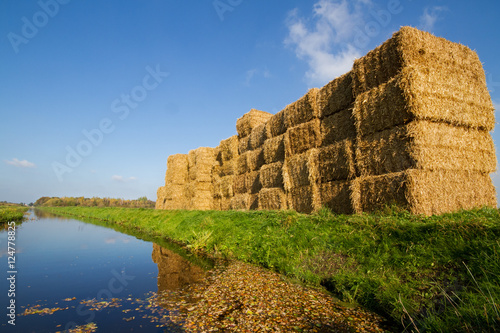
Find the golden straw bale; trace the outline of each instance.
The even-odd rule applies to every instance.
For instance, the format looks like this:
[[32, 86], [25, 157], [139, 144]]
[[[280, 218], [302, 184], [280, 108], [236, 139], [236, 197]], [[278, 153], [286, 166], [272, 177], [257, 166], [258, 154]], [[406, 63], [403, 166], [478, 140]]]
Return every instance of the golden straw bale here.
[[180, 185], [185, 184], [188, 180], [188, 154], [176, 154], [174, 155], [170, 155], [167, 159], [167, 169], [165, 179], [165, 184], [175, 184]]
[[319, 90], [317, 94], [318, 117], [322, 118], [326, 117], [348, 108], [354, 101], [354, 96], [352, 88], [352, 79], [353, 73], [351, 71], [333, 80]]
[[258, 149], [251, 151], [247, 152], [248, 156], [248, 166], [250, 171], [256, 171], [260, 169], [263, 164], [264, 166], [264, 159], [263, 148], [258, 148]]
[[248, 193], [249, 189], [247, 183], [247, 173], [239, 175], [235, 176], [234, 175], [233, 184], [233, 191], [235, 195], [238, 194]]
[[321, 128], [319, 119], [315, 119], [309, 122], [301, 124], [292, 128], [289, 128], [285, 137], [285, 155], [286, 157], [295, 155], [300, 154], [310, 149], [319, 147], [321, 144]]
[[213, 205], [213, 199], [210, 191], [198, 190], [195, 194], [191, 199], [190, 201], [190, 205], [189, 209], [194, 210], [208, 210], [212, 209]]
[[317, 183], [319, 178], [318, 165], [318, 157], [319, 153], [318, 149], [312, 149], [307, 152], [302, 154], [293, 156], [287, 159], [283, 167], [283, 178], [284, 188], [289, 191], [292, 188], [300, 187]]
[[316, 104], [316, 97], [318, 93], [319, 89], [317, 88], [312, 88], [301, 98], [295, 102], [287, 106], [284, 110], [285, 124], [286, 128], [290, 128], [310, 121], [318, 117], [318, 112]]
[[263, 146], [264, 162], [267, 164], [269, 164], [285, 160], [285, 149], [284, 140], [285, 136], [284, 134], [272, 138], [265, 141]]
[[283, 162], [278, 162], [270, 164], [264, 165], [260, 168], [260, 180], [264, 188], [283, 188], [283, 176], [282, 172], [283, 166]]
[[280, 210], [287, 209], [287, 197], [285, 193], [282, 188], [263, 188], [258, 194], [258, 210]]
[[232, 210], [248, 210], [250, 207], [250, 194], [246, 193], [244, 194], [238, 194], [231, 198], [231, 202], [230, 206]]
[[356, 175], [356, 167], [354, 145], [353, 140], [347, 139], [326, 147], [319, 148], [318, 159], [318, 167], [319, 183], [325, 183], [337, 180], [345, 180], [354, 178]]
[[319, 191], [319, 187], [316, 185], [306, 185], [308, 186], [303, 186], [291, 188], [288, 192], [287, 197], [288, 206], [289, 208], [301, 213], [310, 213], [319, 210], [321, 207], [321, 200]]
[[222, 210], [222, 198], [214, 198], [212, 202], [211, 210], [220, 211]]
[[222, 211], [232, 210], [231, 209], [231, 201], [233, 197], [228, 197], [230, 198], [221, 198], [220, 205]]
[[351, 199], [351, 181], [335, 181], [322, 184], [319, 187], [321, 202], [321, 207], [327, 207], [335, 213], [340, 214], [350, 214], [354, 213], [354, 208]]
[[249, 149], [254, 150], [261, 147], [266, 139], [267, 139], [267, 133], [266, 124], [264, 123], [252, 129], [251, 133], [249, 137]]
[[211, 175], [212, 169], [216, 161], [216, 155], [215, 157], [216, 149], [214, 148], [205, 147], [201, 147], [190, 151], [188, 155], [188, 168], [189, 180], [194, 181], [194, 180], [199, 181], [207, 182], [211, 181]]
[[215, 198], [221, 198], [222, 196], [222, 190], [221, 188], [222, 178], [219, 177], [218, 179], [213, 179], [211, 183], [211, 187], [212, 197]]
[[257, 194], [262, 188], [262, 186], [260, 178], [260, 171], [254, 171], [247, 174], [247, 178], [246, 182], [248, 190], [250, 194]]
[[210, 193], [210, 197], [212, 197], [212, 193], [213, 187], [212, 183], [210, 182], [192, 181], [185, 185], [184, 190], [184, 194], [188, 199], [196, 197], [200, 193]]
[[172, 185], [165, 186], [165, 191], [164, 193], [167, 200], [181, 201], [185, 199], [186, 197], [186, 186], [188, 185], [182, 185], [170, 184]]
[[287, 129], [285, 122], [285, 115], [286, 109], [284, 109], [274, 115], [267, 121], [266, 125], [267, 129], [268, 137], [271, 138], [281, 135], [285, 133]]
[[267, 122], [272, 116], [272, 114], [262, 111], [252, 109], [237, 120], [236, 126], [238, 134], [239, 139], [246, 137], [251, 133], [252, 129], [258, 126]]
[[238, 153], [239, 155], [243, 154], [248, 151], [251, 150], [250, 145], [250, 136], [246, 136], [248, 137], [241, 138], [239, 139], [238, 148]]
[[402, 171], [406, 169], [444, 170], [464, 170], [490, 173], [496, 170], [497, 163], [494, 143], [489, 132], [463, 127], [459, 127], [444, 123], [436, 123], [429, 121], [414, 121], [406, 125], [400, 126], [361, 138], [357, 141], [356, 162], [361, 175], [377, 175]]
[[216, 169], [214, 168], [212, 172], [213, 173], [217, 170], [219, 176], [222, 177], [233, 175], [234, 175], [237, 168], [237, 158], [235, 158], [235, 159], [223, 162], [222, 165], [217, 167]]
[[496, 192], [489, 175], [484, 173], [463, 171], [452, 171], [444, 170], [430, 171], [409, 169], [405, 171], [378, 176], [363, 177], [359, 179], [360, 203], [358, 209], [368, 212], [382, 208], [385, 204], [398, 204], [416, 214], [430, 215], [456, 211], [463, 209], [470, 209], [484, 206], [496, 207]]
[[249, 152], [247, 152], [238, 156], [236, 164], [236, 174], [239, 175], [247, 173], [250, 171], [248, 160]]
[[165, 186], [161, 186], [163, 187], [159, 187], [157, 191], [157, 199], [155, 205], [155, 209], [164, 209], [164, 204], [166, 200], [166, 190]]
[[169, 210], [182, 210], [191, 209], [190, 206], [191, 208], [190, 202], [186, 201], [186, 199], [176, 200], [168, 200], [168, 198], [165, 202], [164, 207], [164, 209]]
[[429, 70], [417, 70], [413, 68], [405, 68], [398, 75], [387, 82], [368, 91], [358, 96], [355, 103], [354, 112], [356, 127], [359, 135], [363, 136], [414, 120], [432, 120], [438, 122], [445, 122], [456, 125], [491, 130], [494, 126], [494, 108], [485, 83], [479, 77], [477, 73], [451, 75], [437, 69]]
[[231, 161], [235, 159], [238, 155], [238, 147], [239, 143], [238, 136], [234, 135], [227, 139], [221, 141], [218, 148], [218, 159], [221, 164], [224, 164], [224, 162]]
[[257, 210], [259, 206], [258, 207], [259, 201], [259, 197], [258, 193], [254, 193], [256, 194], [250, 194], [249, 197], [249, 209], [252, 210]]
[[435, 69], [442, 67], [461, 72], [483, 73], [482, 65], [476, 53], [464, 45], [452, 42], [442, 38], [436, 37], [429, 33], [410, 27], [402, 27], [398, 32], [394, 33], [393, 37], [363, 57], [355, 61], [353, 68], [354, 75], [353, 84], [356, 96], [386, 82], [397, 74], [401, 69], [406, 67]]
[[235, 176], [225, 176], [227, 177], [222, 177], [220, 181], [220, 192], [222, 196], [222, 197], [227, 198], [234, 196], [234, 192], [233, 188]]
[[327, 146], [340, 141], [347, 139], [352, 139], [356, 137], [356, 130], [353, 113], [353, 107], [343, 110], [325, 118], [321, 122], [321, 146]]

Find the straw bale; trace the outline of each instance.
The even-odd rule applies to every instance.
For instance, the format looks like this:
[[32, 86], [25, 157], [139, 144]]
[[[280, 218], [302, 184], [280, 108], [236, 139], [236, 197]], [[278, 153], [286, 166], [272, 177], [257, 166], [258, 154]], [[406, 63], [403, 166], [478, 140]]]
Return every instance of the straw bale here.
[[462, 72], [483, 73], [482, 65], [476, 53], [464, 45], [458, 44], [411, 27], [402, 27], [398, 32], [394, 33], [393, 37], [375, 49], [371, 51], [365, 56], [355, 61], [353, 68], [354, 75], [353, 82], [355, 95], [360, 94], [370, 89], [386, 82], [397, 74], [403, 67], [426, 68], [434, 69], [441, 67], [454, 68]]
[[188, 185], [181, 185], [171, 184], [166, 186], [165, 185], [165, 190], [164, 195], [165, 193], [165, 199], [169, 200], [180, 201], [184, 200], [186, 196], [186, 186]]
[[289, 191], [292, 188], [300, 187], [317, 183], [319, 177], [318, 166], [318, 156], [319, 152], [318, 149], [313, 149], [303, 154], [293, 156], [287, 159], [283, 167], [283, 178], [284, 188]]
[[350, 108], [343, 110], [325, 118], [321, 122], [321, 146], [327, 146], [340, 141], [347, 139], [352, 139], [356, 137], [356, 130], [353, 113], [353, 109], [351, 106]]
[[157, 191], [157, 199], [155, 205], [155, 209], [164, 209], [164, 204], [166, 200], [166, 190], [165, 186], [161, 186], [163, 187], [159, 187]]
[[211, 182], [192, 181], [185, 185], [184, 190], [184, 194], [186, 198], [190, 199], [199, 196], [199, 193], [210, 193], [210, 197], [212, 197], [213, 186]]
[[234, 196], [234, 192], [233, 188], [234, 184], [235, 176], [225, 176], [227, 177], [222, 177], [220, 181], [220, 192], [222, 197], [227, 198]]
[[265, 141], [263, 146], [264, 162], [267, 164], [269, 164], [285, 160], [285, 149], [284, 140], [285, 136], [284, 134], [269, 139]]
[[223, 162], [221, 166], [219, 166], [212, 171], [212, 173], [214, 173], [216, 169], [218, 175], [221, 177], [230, 176], [230, 175], [234, 175], [237, 168], [237, 158], [235, 158], [235, 159]]
[[264, 165], [262, 167], [260, 170], [260, 180], [262, 184], [262, 187], [267, 188], [283, 188], [283, 176], [282, 172], [283, 166], [283, 162], [276, 162], [276, 163]]
[[167, 169], [165, 179], [165, 184], [175, 184], [180, 185], [185, 184], [188, 180], [188, 154], [176, 154], [174, 155], [170, 155], [167, 159]]
[[272, 116], [268, 121], [266, 125], [267, 129], [268, 137], [271, 138], [281, 135], [285, 133], [287, 129], [285, 122], [285, 117], [286, 109], [284, 109]]
[[350, 214], [354, 213], [354, 208], [351, 199], [351, 181], [347, 181], [335, 181], [322, 184], [319, 187], [321, 202], [321, 207], [327, 207], [335, 213], [340, 214]]
[[212, 197], [215, 198], [221, 198], [222, 196], [222, 190], [221, 188], [222, 178], [219, 177], [218, 179], [213, 179], [211, 183], [211, 187]]
[[232, 210], [248, 210], [250, 206], [250, 194], [246, 193], [244, 194], [238, 194], [231, 198], [231, 202], [230, 206]]
[[190, 151], [188, 155], [188, 168], [189, 180], [194, 181], [194, 180], [198, 181], [209, 182], [211, 181], [212, 168], [216, 162], [216, 149], [207, 147], [202, 147]]
[[224, 162], [232, 161], [233, 160], [238, 156], [239, 144], [238, 136], [234, 135], [227, 139], [221, 141], [218, 148], [218, 159], [221, 164], [224, 164]]
[[238, 194], [248, 193], [249, 189], [247, 183], [247, 173], [239, 175], [235, 176], [234, 175], [233, 186], [233, 191], [235, 195]]
[[253, 128], [249, 137], [250, 138], [249, 143], [249, 149], [254, 150], [261, 147], [266, 139], [267, 139], [267, 132], [266, 123], [265, 123]]
[[190, 200], [190, 205], [189, 209], [196, 210], [208, 210], [212, 209], [213, 205], [213, 198], [212, 198], [210, 190], [206, 191], [204, 190], [200, 190], [195, 193], [195, 194]]
[[295, 102], [285, 107], [284, 111], [284, 119], [286, 128], [290, 128], [310, 121], [318, 117], [318, 112], [316, 104], [316, 97], [318, 93], [319, 89], [317, 88], [311, 88], [305, 95]]
[[190, 203], [190, 202], [185, 199], [175, 200], [171, 200], [167, 199], [165, 202], [164, 207], [164, 209], [169, 210], [179, 210], [192, 209]]
[[318, 167], [319, 183], [325, 183], [337, 180], [345, 180], [354, 178], [356, 175], [356, 167], [354, 145], [353, 140], [347, 139], [348, 140], [341, 141], [329, 146], [325, 147], [319, 149], [318, 158]]
[[438, 69], [428, 70], [419, 70], [412, 68], [406, 68], [388, 82], [372, 89], [358, 96], [355, 103], [354, 113], [358, 134], [363, 136], [414, 120], [432, 120], [438, 122], [445, 122], [456, 125], [491, 130], [494, 126], [494, 108], [489, 94], [486, 85], [477, 73], [462, 74], [458, 73], [450, 74]]
[[246, 137], [251, 133], [252, 129], [268, 121], [272, 116], [270, 113], [253, 109], [252, 109], [237, 120], [236, 126], [238, 134], [239, 139]]
[[220, 211], [222, 210], [222, 198], [214, 198], [212, 202], [211, 210]]
[[291, 188], [288, 192], [287, 198], [288, 206], [289, 208], [301, 213], [310, 213], [317, 210], [321, 208], [321, 200], [319, 192], [319, 187], [316, 185], [306, 185], [308, 186], [303, 186]]
[[347, 108], [354, 102], [354, 96], [352, 88], [352, 80], [353, 72], [351, 71], [333, 80], [319, 90], [317, 96], [318, 117], [323, 118], [329, 116]]
[[238, 151], [239, 155], [243, 154], [248, 151], [251, 150], [250, 145], [250, 136], [246, 136], [248, 137], [240, 138], [239, 140], [238, 147]]
[[362, 178], [359, 180], [360, 200], [360, 209], [364, 211], [371, 211], [379, 209], [385, 205], [395, 203], [409, 209], [412, 213], [430, 215], [456, 211], [463, 209], [470, 209], [484, 206], [496, 207], [496, 191], [488, 174], [476, 172], [439, 170], [437, 171], [407, 170], [402, 172]]
[[262, 186], [260, 178], [260, 171], [254, 171], [247, 174], [247, 179], [246, 183], [250, 194], [257, 194], [262, 188]]
[[464, 170], [490, 173], [495, 171], [497, 163], [494, 143], [489, 132], [451, 125], [444, 123], [436, 123], [428, 121], [415, 121], [408, 124], [373, 134], [358, 140], [356, 152], [356, 163], [361, 175], [377, 175], [402, 171], [406, 169], [440, 170]]
[[239, 175], [247, 173], [250, 171], [248, 160], [249, 152], [247, 152], [238, 156], [236, 164], [236, 174]]
[[287, 197], [285, 193], [282, 188], [263, 188], [258, 195], [258, 210], [280, 210], [287, 209]]
[[263, 164], [264, 166], [264, 157], [263, 148], [258, 148], [258, 149], [251, 151], [247, 152], [248, 156], [248, 166], [251, 172], [252, 171], [256, 171], [260, 169]]
[[229, 197], [231, 198], [221, 198], [220, 205], [222, 211], [232, 210], [231, 209], [231, 201], [233, 197]]
[[286, 157], [295, 155], [300, 154], [310, 149], [319, 147], [321, 144], [321, 122], [318, 118], [311, 121], [288, 129], [287, 133], [285, 137], [285, 155]]

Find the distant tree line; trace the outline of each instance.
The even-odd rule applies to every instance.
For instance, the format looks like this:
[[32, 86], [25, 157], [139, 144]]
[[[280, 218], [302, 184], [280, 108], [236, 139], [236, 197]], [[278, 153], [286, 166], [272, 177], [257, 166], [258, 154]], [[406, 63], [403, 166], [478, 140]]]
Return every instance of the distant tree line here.
[[80, 197], [40, 197], [34, 204], [35, 206], [58, 207], [73, 206], [96, 207], [117, 207], [140, 208], [155, 208], [155, 202], [147, 199], [147, 197], [141, 197], [135, 200], [131, 200], [107, 198], [102, 198], [94, 197], [90, 198]]

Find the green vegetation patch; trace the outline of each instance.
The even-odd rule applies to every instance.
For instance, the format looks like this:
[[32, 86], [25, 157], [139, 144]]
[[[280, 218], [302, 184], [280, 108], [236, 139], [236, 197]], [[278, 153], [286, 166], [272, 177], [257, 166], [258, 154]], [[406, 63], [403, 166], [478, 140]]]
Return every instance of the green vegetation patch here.
[[29, 208], [29, 207], [14, 205], [0, 205], [0, 223], [7, 223], [13, 221], [20, 221], [22, 220], [24, 215]]
[[496, 209], [481, 209], [430, 217], [419, 216], [394, 208], [373, 214], [351, 215], [335, 215], [325, 209], [313, 215], [305, 215], [287, 211], [170, 211], [146, 209], [63, 207], [59, 208], [44, 208], [57, 213], [102, 220], [134, 228], [146, 233], [160, 235], [186, 244], [189, 248], [256, 264], [313, 285], [321, 285], [345, 302], [358, 303], [390, 319], [394, 323], [402, 326], [398, 330], [477, 332], [495, 332], [500, 325], [500, 211]]

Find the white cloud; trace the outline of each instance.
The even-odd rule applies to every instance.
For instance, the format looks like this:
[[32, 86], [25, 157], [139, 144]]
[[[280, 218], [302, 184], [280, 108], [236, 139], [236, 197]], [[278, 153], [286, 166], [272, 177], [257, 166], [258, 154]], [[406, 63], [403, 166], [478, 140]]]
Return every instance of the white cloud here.
[[[361, 56], [361, 51], [354, 43], [357, 27], [364, 25], [364, 18], [366, 10], [372, 6], [371, 0], [357, 0], [353, 1], [341, 0], [319, 0], [313, 7], [313, 16], [309, 21], [299, 17], [297, 9], [290, 11], [287, 22], [289, 34], [285, 41], [286, 45], [293, 47], [298, 58], [307, 61], [309, 68], [305, 76], [311, 85], [322, 85], [350, 70], [355, 59]], [[313, 23], [311, 29], [307, 26], [309, 22]]]
[[419, 28], [426, 31], [431, 32], [432, 32], [437, 21], [442, 18], [441, 15], [443, 12], [449, 10], [445, 7], [441, 6], [435, 6], [431, 8], [427, 7], [426, 7], [423, 14], [420, 18], [420, 23]]
[[26, 160], [18, 160], [17, 158], [13, 158], [13, 159], [9, 161], [5, 161], [7, 164], [12, 165], [16, 167], [27, 168], [35, 168], [36, 166], [35, 164]]
[[125, 178], [122, 176], [118, 175], [114, 175], [110, 178], [115, 181], [122, 182], [134, 181], [138, 178], [134, 177]]

